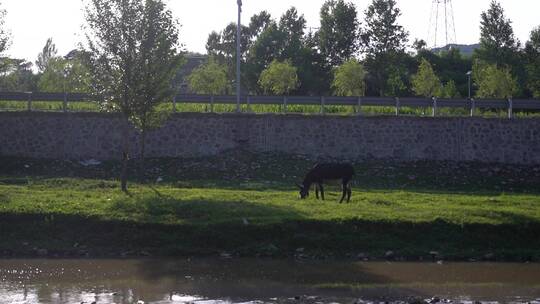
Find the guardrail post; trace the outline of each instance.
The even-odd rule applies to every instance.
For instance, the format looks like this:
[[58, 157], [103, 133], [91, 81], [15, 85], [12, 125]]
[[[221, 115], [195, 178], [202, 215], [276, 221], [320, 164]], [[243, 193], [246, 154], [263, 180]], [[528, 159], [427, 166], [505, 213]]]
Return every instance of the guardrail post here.
[[513, 115], [513, 102], [512, 98], [509, 98], [508, 101], [508, 119], [512, 119]]
[[177, 111], [177, 106], [176, 108], [177, 102], [177, 97], [178, 96], [174, 95], [173, 100], [173, 113], [176, 113]]
[[395, 112], [396, 116], [399, 116], [400, 108], [400, 101], [399, 97], [397, 97], [395, 98], [396, 104], [396, 108]]
[[68, 100], [68, 93], [65, 92], [64, 94], [63, 107], [63, 112], [67, 112]]
[[27, 109], [27, 111], [32, 111], [32, 92], [28, 92], [27, 95], [28, 93]]
[[325, 97], [323, 96], [321, 96], [321, 103], [320, 114], [324, 114], [323, 115], [325, 114]]
[[215, 97], [212, 95], [210, 98], [210, 112], [213, 113], [214, 113], [214, 107]]
[[362, 115], [362, 97], [358, 97], [357, 102], [357, 115]]
[[475, 101], [474, 99], [470, 99], [471, 104], [470, 117], [474, 117], [475, 111], [476, 106]]
[[288, 111], [287, 106], [288, 100], [287, 96], [284, 96], [283, 99], [283, 112], [286, 113], [287, 113], [287, 109]]
[[434, 97], [431, 99], [433, 100], [432, 115], [434, 118], [437, 114], [437, 99], [438, 98]]

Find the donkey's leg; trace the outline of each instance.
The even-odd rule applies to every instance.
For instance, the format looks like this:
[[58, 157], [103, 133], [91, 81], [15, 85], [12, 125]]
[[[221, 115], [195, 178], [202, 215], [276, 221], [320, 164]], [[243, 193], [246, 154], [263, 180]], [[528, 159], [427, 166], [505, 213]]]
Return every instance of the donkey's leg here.
[[347, 201], [349, 204], [352, 194], [352, 186], [350, 182], [349, 181], [347, 188]]
[[343, 181], [342, 186], [342, 195], [341, 199], [339, 203], [341, 204], [345, 198], [347, 191], [347, 185], [345, 181]]
[[320, 187], [321, 197], [323, 201], [325, 200], [324, 195], [324, 190], [323, 185], [322, 183], [318, 183], [319, 189]]
[[319, 200], [319, 187], [317, 183], [315, 185], [315, 191], [316, 199]]

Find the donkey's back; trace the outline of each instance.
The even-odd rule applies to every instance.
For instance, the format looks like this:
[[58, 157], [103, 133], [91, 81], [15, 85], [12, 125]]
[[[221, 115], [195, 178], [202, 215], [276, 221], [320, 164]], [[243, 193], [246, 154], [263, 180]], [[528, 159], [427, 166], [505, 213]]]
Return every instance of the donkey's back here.
[[339, 179], [349, 181], [351, 180], [355, 173], [352, 165], [347, 163], [320, 163], [314, 166], [308, 174], [312, 176], [314, 181], [333, 180], [337, 180]]

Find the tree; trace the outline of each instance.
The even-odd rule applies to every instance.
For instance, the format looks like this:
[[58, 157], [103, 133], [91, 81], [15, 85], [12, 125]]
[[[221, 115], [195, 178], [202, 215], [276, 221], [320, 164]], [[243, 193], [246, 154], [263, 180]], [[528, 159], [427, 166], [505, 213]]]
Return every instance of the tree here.
[[407, 74], [406, 67], [397, 60], [396, 61], [400, 63], [395, 65], [388, 68], [388, 73], [387, 71], [388, 76], [385, 87], [384, 91], [384, 95], [389, 96], [406, 96], [407, 92], [407, 86], [406, 82]]
[[526, 43], [525, 52], [526, 60], [527, 82], [527, 87], [532, 93], [535, 98], [540, 98], [540, 26], [531, 31], [530, 40]]
[[299, 14], [296, 8], [292, 7], [283, 14], [278, 23], [273, 20], [268, 21], [266, 28], [256, 37], [247, 53], [246, 63], [243, 70], [245, 77], [244, 83], [249, 91], [257, 93], [263, 93], [264, 89], [260, 87], [258, 80], [262, 72], [275, 60], [281, 61], [289, 60], [291, 64], [297, 68], [297, 72], [300, 84], [294, 93], [301, 94], [313, 94], [313, 92], [319, 92], [327, 87], [328, 74], [325, 68], [326, 65], [323, 57], [317, 51], [315, 43], [306, 37], [305, 32], [306, 22], [304, 16]]
[[266, 11], [262, 11], [258, 14], [256, 14], [251, 17], [250, 23], [248, 29], [249, 27], [249, 34], [251, 38], [253, 38], [257, 37], [270, 25], [274, 23], [272, 19], [270, 14]]
[[443, 86], [441, 90], [440, 97], [445, 98], [461, 98], [461, 95], [458, 90], [454, 81], [452, 80], [450, 80]]
[[[9, 46], [10, 40], [10, 36], [8, 32], [5, 27], [5, 23], [6, 11], [0, 7], [0, 56]], [[2, 74], [2, 78], [5, 78], [12, 64], [11, 58], [3, 57], [0, 60], [0, 73]]]
[[510, 68], [506, 67], [500, 68], [493, 64], [486, 64], [477, 60], [473, 66], [473, 77], [475, 84], [478, 88], [476, 95], [479, 98], [498, 98], [502, 99], [511, 98], [519, 91], [517, 79], [512, 74]]
[[269, 67], [262, 72], [259, 79], [259, 82], [261, 86], [266, 92], [270, 92], [277, 95], [287, 94], [298, 87], [298, 82], [297, 70], [289, 61], [281, 62], [274, 60], [269, 66]]
[[413, 49], [415, 49], [417, 53], [428, 50], [427, 49], [427, 43], [425, 40], [421, 39], [415, 39], [415, 41], [413, 43]]
[[441, 87], [441, 83], [437, 75], [435, 74], [431, 65], [427, 60], [423, 59], [422, 60], [417, 73], [412, 76], [413, 91], [418, 95], [426, 97], [432, 97], [436, 95], [440, 92]]
[[173, 18], [170, 10], [166, 9], [165, 4], [160, 0], [90, 0], [86, 10], [88, 48], [90, 52], [91, 69], [94, 93], [102, 97], [102, 102], [105, 106], [120, 112], [124, 120], [122, 137], [123, 163], [121, 178], [122, 191], [127, 191], [127, 174], [129, 154], [129, 137], [128, 120], [141, 130], [141, 159], [144, 160], [144, 144], [146, 131], [160, 118], [155, 106], [171, 96], [173, 92], [170, 85], [181, 59], [179, 48], [178, 24]]
[[[241, 26], [241, 63], [244, 67], [241, 74], [242, 85], [247, 85], [248, 90], [256, 90], [258, 75], [264, 68], [250, 66], [250, 51], [259, 38], [270, 28], [276, 26], [275, 22], [266, 11], [262, 11], [252, 17], [249, 26]], [[227, 76], [229, 83], [233, 84], [236, 80], [236, 34], [237, 28], [236, 23], [231, 23], [219, 32], [214, 31], [209, 34], [206, 46], [207, 52], [209, 56], [213, 56], [219, 63], [227, 66]], [[269, 61], [265, 66], [272, 61]]]
[[357, 18], [357, 11], [354, 3], [345, 3], [344, 0], [327, 0], [323, 5], [320, 12], [321, 26], [317, 34], [318, 40], [318, 46], [322, 54], [327, 60], [327, 64], [333, 67], [338, 66], [353, 56], [357, 52], [358, 46], [359, 28], [360, 24]]
[[[453, 81], [460, 96], [467, 96], [468, 92], [468, 78], [466, 73], [472, 69], [472, 58], [470, 57], [463, 56], [458, 48], [450, 48], [445, 50], [434, 53], [429, 50], [423, 50], [417, 54], [415, 61], [419, 62], [423, 59], [429, 61], [433, 68], [435, 73], [440, 79], [442, 83], [447, 83]], [[411, 71], [416, 70], [418, 66], [417, 62], [413, 67], [409, 67]]]
[[506, 65], [512, 65], [515, 61], [515, 57], [519, 48], [519, 43], [515, 37], [513, 29], [510, 20], [505, 17], [503, 9], [498, 1], [492, 0], [489, 9], [481, 14], [481, 24], [480, 28], [481, 32], [480, 44], [480, 48], [475, 51], [476, 58], [484, 61], [490, 64], [495, 64], [499, 66]]
[[43, 92], [62, 92], [85, 93], [91, 93], [91, 82], [90, 71], [83, 61], [78, 55], [74, 57], [52, 57], [47, 59], [46, 62], [45, 68], [39, 78], [38, 85], [39, 90]]
[[0, 61], [2, 64], [2, 70], [0, 74], [0, 91], [24, 92], [29, 91], [37, 91], [37, 75], [34, 74], [32, 70], [32, 63], [22, 59], [15, 59], [6, 57], [2, 57]]
[[334, 93], [338, 96], [364, 96], [366, 88], [364, 79], [365, 77], [365, 72], [363, 66], [355, 59], [350, 59], [334, 70], [334, 79], [332, 85], [334, 89]]
[[[395, 0], [373, 0], [365, 12], [365, 27], [361, 36], [366, 54], [365, 64], [374, 81], [374, 85], [381, 96], [383, 95], [387, 84], [387, 80], [390, 74], [397, 72], [392, 70], [397, 66], [403, 64], [401, 61], [405, 52], [405, 48], [408, 41], [408, 34], [401, 25], [397, 24], [397, 20], [401, 14]], [[401, 67], [397, 70], [404, 70]]]
[[207, 63], [193, 71], [188, 78], [189, 86], [192, 91], [198, 94], [207, 94], [216, 95], [225, 93], [227, 89], [228, 84], [227, 77], [227, 68], [223, 65], [217, 63], [215, 59], [211, 57]]
[[9, 31], [5, 28], [5, 22], [6, 12], [4, 9], [0, 8], [0, 54], [4, 52], [9, 46], [10, 40], [10, 35]]
[[303, 15], [299, 15], [295, 7], [292, 7], [286, 11], [280, 19], [279, 24], [279, 29], [283, 34], [284, 52], [283, 57], [292, 59], [294, 63], [301, 52], [303, 45], [304, 30], [306, 26], [306, 21]]
[[47, 68], [51, 59], [56, 57], [57, 55], [57, 50], [55, 45], [52, 40], [52, 38], [48, 38], [44, 47], [42, 51], [38, 56], [38, 58], [35, 63], [38, 68], [39, 72], [43, 73]]
[[285, 34], [278, 28], [277, 24], [273, 23], [266, 28], [255, 41], [250, 49], [246, 64], [243, 72], [248, 75], [247, 80], [245, 83], [250, 91], [254, 91], [259, 93], [263, 90], [259, 88], [259, 84], [258, 80], [263, 70], [264, 70], [275, 60], [284, 60], [283, 56], [285, 43]]

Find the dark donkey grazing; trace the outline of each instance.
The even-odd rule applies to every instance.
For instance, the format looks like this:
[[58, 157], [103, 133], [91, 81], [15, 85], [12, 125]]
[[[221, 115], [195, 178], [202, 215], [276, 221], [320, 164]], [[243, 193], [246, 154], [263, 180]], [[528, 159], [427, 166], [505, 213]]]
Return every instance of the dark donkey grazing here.
[[324, 199], [324, 193], [323, 182], [329, 180], [341, 180], [343, 193], [340, 203], [342, 203], [347, 194], [347, 202], [349, 202], [351, 197], [352, 192], [350, 183], [355, 173], [353, 166], [349, 164], [331, 163], [325, 164], [318, 164], [308, 172], [303, 182], [303, 185], [297, 185], [300, 189], [300, 195], [303, 200], [309, 195], [309, 191], [312, 184], [316, 183], [315, 190], [317, 199], [319, 199], [319, 191], [320, 189], [322, 201]]

